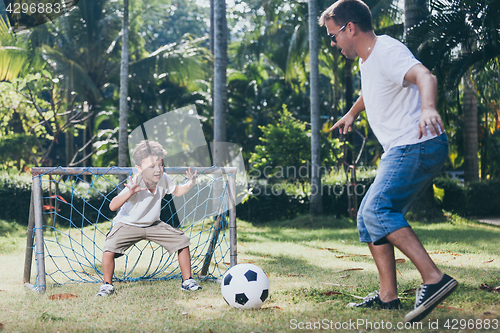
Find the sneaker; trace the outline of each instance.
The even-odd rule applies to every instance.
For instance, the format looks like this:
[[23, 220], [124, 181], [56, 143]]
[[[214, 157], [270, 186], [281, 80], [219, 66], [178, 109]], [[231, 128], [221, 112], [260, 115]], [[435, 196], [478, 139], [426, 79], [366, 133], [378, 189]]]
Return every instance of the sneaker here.
[[417, 288], [415, 304], [414, 310], [408, 313], [405, 317], [405, 322], [416, 322], [422, 319], [432, 311], [435, 307], [455, 290], [458, 284], [456, 280], [445, 274], [441, 280], [441, 281], [435, 284], [430, 284], [422, 285]]
[[104, 284], [102, 284], [99, 291], [96, 295], [97, 296], [101, 296], [105, 297], [110, 295], [114, 293], [114, 286], [108, 283]]
[[193, 278], [189, 278], [185, 280], [184, 280], [181, 285], [181, 289], [187, 291], [193, 291], [197, 290], [202, 289], [198, 284]]
[[385, 302], [381, 301], [377, 290], [376, 292], [371, 293], [363, 299], [363, 302], [359, 303], [350, 303], [346, 306], [351, 307], [363, 307], [370, 308], [376, 305], [382, 309], [390, 309], [388, 310], [396, 309], [400, 309], [401, 305], [399, 298], [396, 298], [396, 299], [389, 302]]

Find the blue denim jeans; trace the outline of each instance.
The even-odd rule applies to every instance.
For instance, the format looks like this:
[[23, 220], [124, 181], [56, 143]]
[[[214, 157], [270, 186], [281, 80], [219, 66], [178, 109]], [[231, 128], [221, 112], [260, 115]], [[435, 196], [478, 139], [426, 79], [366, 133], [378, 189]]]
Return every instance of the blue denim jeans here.
[[401, 228], [409, 226], [404, 216], [418, 197], [431, 183], [433, 178], [442, 168], [447, 158], [448, 152], [448, 141], [445, 133], [439, 136], [421, 143], [391, 148], [380, 161], [375, 180], [367, 192], [360, 205], [357, 218], [360, 242], [371, 242], [376, 245], [387, 243], [386, 236]]

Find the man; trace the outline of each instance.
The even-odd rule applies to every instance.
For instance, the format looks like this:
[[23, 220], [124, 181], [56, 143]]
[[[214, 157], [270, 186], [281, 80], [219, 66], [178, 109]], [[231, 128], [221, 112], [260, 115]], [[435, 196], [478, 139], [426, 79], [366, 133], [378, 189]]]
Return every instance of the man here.
[[360, 241], [368, 244], [378, 270], [380, 281], [380, 291], [365, 298], [363, 302], [352, 306], [361, 307], [371, 307], [375, 305], [385, 309], [396, 309], [400, 307], [397, 290], [394, 246], [401, 250], [413, 263], [421, 274], [424, 283], [417, 291], [415, 309], [405, 316], [405, 322], [419, 321], [429, 313], [457, 287], [457, 281], [440, 271], [433, 262], [404, 217], [410, 206], [430, 183], [447, 159], [448, 144], [442, 120], [436, 109], [437, 89], [436, 78], [413, 55], [402, 43], [386, 35], [378, 36], [373, 31], [371, 13], [367, 5], [360, 0], [339, 0], [322, 13], [318, 24], [326, 27], [332, 46], [339, 48], [344, 56], [350, 59], [359, 57], [362, 93], [347, 114], [329, 129], [336, 129], [345, 134], [352, 129], [353, 124], [359, 113], [365, 110], [372, 130], [384, 149], [376, 178], [363, 199], [357, 217]]

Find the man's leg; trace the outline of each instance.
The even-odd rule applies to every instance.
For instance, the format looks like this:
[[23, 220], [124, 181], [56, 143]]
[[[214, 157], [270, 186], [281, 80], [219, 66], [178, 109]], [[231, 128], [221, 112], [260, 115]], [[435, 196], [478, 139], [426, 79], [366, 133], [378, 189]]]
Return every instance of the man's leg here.
[[424, 284], [434, 284], [439, 282], [444, 275], [437, 267], [432, 260], [414, 232], [410, 227], [406, 227], [399, 229], [386, 236], [386, 239], [404, 253], [412, 262], [416, 267], [422, 277]]
[[396, 273], [394, 250], [394, 246], [390, 243], [379, 245], [373, 245], [373, 243], [368, 243], [369, 248], [377, 267], [380, 280], [380, 287], [379, 296], [381, 301], [386, 302], [392, 301], [398, 298], [397, 290]]

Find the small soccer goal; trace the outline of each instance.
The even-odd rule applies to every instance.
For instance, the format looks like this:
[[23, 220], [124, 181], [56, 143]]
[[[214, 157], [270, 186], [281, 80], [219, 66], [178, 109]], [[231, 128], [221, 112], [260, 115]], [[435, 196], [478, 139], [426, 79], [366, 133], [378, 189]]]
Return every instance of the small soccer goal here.
[[[48, 286], [76, 283], [102, 283], [102, 248], [112, 220], [116, 213], [109, 210], [109, 203], [120, 191], [126, 181], [120, 182], [118, 176], [132, 176], [136, 168], [122, 168], [118, 167], [102, 168], [37, 167], [32, 169], [33, 181], [23, 283], [29, 288], [43, 294]], [[201, 279], [220, 278], [228, 268], [237, 264], [236, 237], [235, 183], [237, 168], [193, 167], [198, 173], [197, 185], [182, 197], [164, 196], [162, 204], [161, 220], [182, 230], [190, 239], [192, 273]], [[117, 259], [113, 280], [118, 282], [149, 280], [167, 280], [181, 276], [176, 254], [170, 255], [164, 248], [153, 242], [141, 241], [128, 249], [123, 257]], [[187, 181], [186, 175], [187, 167], [166, 167], [165, 171], [179, 186]]]

